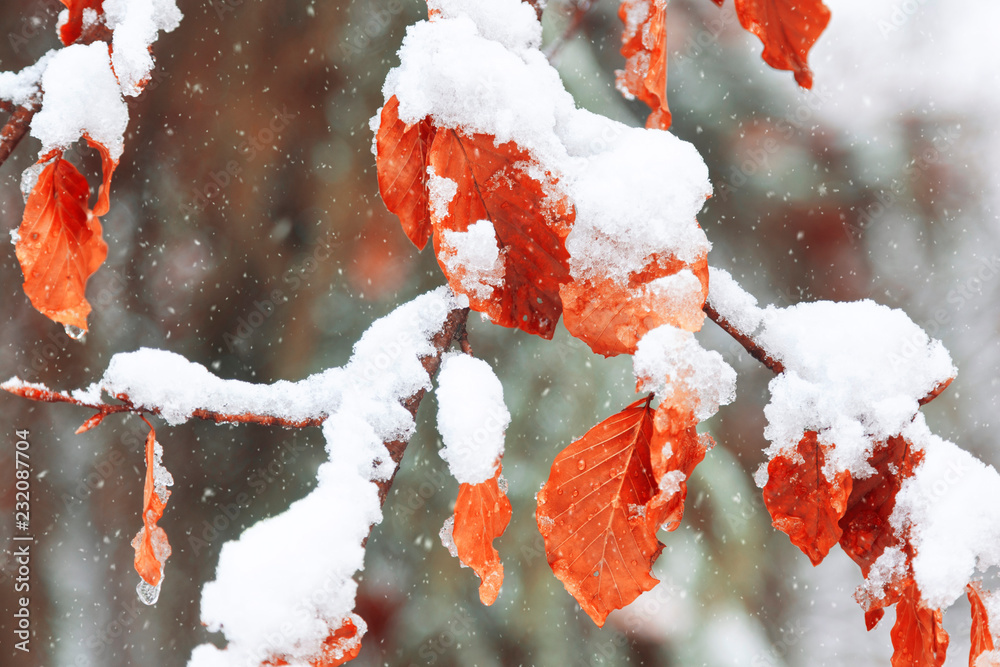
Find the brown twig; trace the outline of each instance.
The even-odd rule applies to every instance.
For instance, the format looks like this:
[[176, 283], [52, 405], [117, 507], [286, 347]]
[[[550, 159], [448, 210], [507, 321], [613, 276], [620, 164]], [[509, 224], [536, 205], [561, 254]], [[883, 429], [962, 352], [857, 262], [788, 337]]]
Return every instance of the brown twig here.
[[[435, 354], [422, 358], [421, 362], [428, 375], [432, 377], [436, 375], [441, 363], [442, 355], [450, 348], [453, 341], [460, 341], [465, 334], [465, 330], [469, 309], [455, 310], [450, 314], [440, 332], [431, 341], [435, 349]], [[396, 465], [392, 477], [384, 482], [378, 482], [380, 502], [384, 505], [386, 499], [408, 443], [405, 439], [386, 444], [392, 459]], [[426, 391], [422, 389], [402, 403], [414, 418], [424, 395]]]
[[783, 365], [772, 357], [751, 338], [739, 330], [713, 308], [710, 302], [706, 301], [703, 309], [710, 319], [714, 322], [735, 340], [754, 358], [761, 362], [774, 373], [779, 374], [784, 371]]
[[40, 100], [36, 98], [26, 106], [19, 106], [15, 108], [7, 122], [0, 131], [0, 166], [6, 161], [28, 131], [33, 117], [41, 107]]
[[547, 46], [543, 49], [543, 53], [550, 62], [555, 58], [566, 43], [575, 35], [583, 21], [584, 16], [591, 8], [593, 4], [592, 0], [575, 0], [573, 11], [569, 24], [562, 34]]
[[[115, 395], [120, 404], [111, 404], [84, 400], [67, 393], [54, 391], [44, 387], [15, 381], [4, 383], [0, 387], [8, 392], [31, 400], [54, 403], [66, 403], [95, 410], [95, 414], [83, 422], [77, 433], [83, 432], [97, 426], [107, 415], [119, 413], [133, 413], [141, 416], [145, 413], [160, 415], [161, 411], [158, 407], [137, 406], [126, 393]], [[421, 363], [429, 376], [434, 377], [439, 369], [443, 355], [456, 340], [464, 347], [468, 345], [465, 327], [469, 312], [467, 308], [450, 312], [442, 328], [431, 340], [435, 350], [434, 354], [421, 358]], [[321, 425], [328, 415], [324, 415], [302, 420], [292, 420], [277, 416], [246, 413], [235, 414], [198, 409], [192, 413], [192, 417], [223, 423], [251, 423], [263, 425], [273, 425], [289, 428], [301, 428]], [[407, 439], [385, 443], [397, 470], [407, 445]], [[415, 419], [425, 390], [421, 390], [401, 402]], [[384, 504], [396, 472], [388, 481], [378, 482], [380, 500]]]
[[[776, 374], [780, 374], [785, 370], [782, 364], [774, 358], [755, 341], [747, 335], [737, 329], [725, 318], [718, 313], [710, 303], [706, 301], [703, 310], [714, 322], [735, 340], [753, 357], [759, 361]], [[944, 382], [939, 384], [918, 402], [920, 406], [928, 404], [944, 391], [951, 384], [953, 377]]]

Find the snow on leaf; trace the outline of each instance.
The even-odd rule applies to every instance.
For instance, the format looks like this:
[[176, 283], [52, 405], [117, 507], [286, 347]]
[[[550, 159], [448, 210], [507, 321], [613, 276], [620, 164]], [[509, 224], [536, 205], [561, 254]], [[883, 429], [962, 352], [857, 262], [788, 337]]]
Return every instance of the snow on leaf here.
[[621, 52], [626, 59], [625, 69], [616, 71], [616, 86], [627, 98], [637, 97], [652, 109], [645, 127], [666, 130], [670, 128], [671, 114], [668, 108], [666, 94], [666, 0], [622, 0], [618, 13], [624, 25]]
[[107, 244], [102, 240], [100, 223], [88, 207], [90, 189], [86, 180], [73, 165], [58, 155], [43, 169], [27, 200], [23, 219], [18, 231], [16, 254], [25, 277], [24, 290], [34, 307], [52, 320], [87, 331], [87, 316], [92, 309], [85, 297], [86, 282], [107, 256]]
[[[434, 233], [435, 253], [452, 289], [469, 297], [471, 307], [499, 324], [551, 339], [562, 310], [558, 287], [569, 280], [568, 255], [564, 244], [574, 217], [573, 206], [563, 197], [553, 196], [557, 182], [548, 174], [541, 176], [528, 153], [512, 142], [497, 145], [491, 136], [480, 134], [469, 135], [451, 129], [437, 131], [428, 156], [428, 165], [438, 177], [450, 179], [457, 184], [457, 191], [443, 219], [431, 216]], [[470, 226], [487, 219], [494, 227], [504, 272], [502, 283], [495, 287], [474, 279], [461, 270], [452, 270], [453, 263], [444, 260], [450, 250], [442, 241], [443, 231], [467, 232]], [[471, 291], [463, 286], [473, 282], [489, 289]]]
[[381, 195], [389, 211], [397, 215], [408, 238], [421, 250], [425, 247], [432, 230], [429, 216], [426, 166], [428, 153], [436, 131], [427, 119], [409, 125], [401, 121], [398, 116], [399, 101], [394, 94], [383, 107], [376, 137], [378, 182]]
[[703, 255], [691, 266], [672, 257], [663, 258], [654, 254], [641, 272], [632, 274], [624, 285], [610, 278], [573, 280], [561, 286], [559, 292], [563, 305], [564, 322], [570, 333], [588, 344], [594, 352], [607, 357], [634, 353], [639, 340], [649, 331], [667, 323], [688, 331], [700, 331], [705, 316], [702, 310], [708, 290], [708, 275], [707, 256]]
[[145, 445], [146, 473], [143, 498], [143, 527], [131, 542], [135, 552], [135, 567], [141, 578], [149, 585], [155, 587], [160, 584], [166, 559], [171, 555], [171, 549], [165, 532], [157, 525], [157, 521], [162, 518], [165, 507], [171, 493], [166, 487], [172, 485], [173, 480], [161, 463], [162, 449], [155, 439], [155, 430], [151, 426]]
[[68, 20], [60, 28], [59, 33], [60, 39], [64, 45], [69, 45], [75, 43], [81, 35], [83, 28], [83, 14], [86, 9], [92, 9], [100, 16], [103, 11], [103, 0], [61, 0], [62, 4], [68, 8]]
[[893, 667], [939, 667], [944, 664], [945, 656], [949, 641], [948, 633], [944, 630], [941, 610], [931, 610], [921, 602], [919, 592], [915, 583], [910, 579], [903, 588], [901, 597], [896, 606], [896, 622], [891, 631], [891, 637], [894, 650], [891, 663]]
[[502, 470], [499, 465], [493, 478], [478, 484], [460, 484], [455, 510], [452, 536], [460, 561], [475, 571], [481, 580], [479, 591], [481, 602], [491, 606], [496, 599], [503, 581], [504, 570], [497, 551], [493, 546], [493, 541], [503, 534], [510, 520], [512, 512], [511, 504], [498, 484]]
[[839, 523], [842, 532], [840, 543], [845, 552], [861, 567], [863, 576], [868, 577], [874, 563], [888, 547], [898, 547], [901, 543], [889, 520], [896, 503], [896, 497], [904, 479], [910, 477], [922, 458], [922, 453], [913, 449], [903, 437], [894, 437], [876, 447], [868, 461], [876, 473], [864, 478], [854, 478], [847, 502], [847, 509]]
[[597, 625], [602, 626], [609, 613], [626, 605], [659, 582], [650, 575], [651, 566], [663, 548], [647, 518], [628, 508], [643, 507], [657, 494], [658, 487], [650, 456], [650, 444], [653, 433], [653, 410], [648, 397], [628, 406], [621, 412], [603, 421], [562, 451], [553, 462], [549, 478], [538, 494], [536, 517], [544, 541], [548, 561], [555, 575]]
[[792, 71], [798, 84], [807, 89], [812, 87], [812, 73], [807, 64], [808, 53], [830, 21], [830, 11], [821, 0], [735, 0], [736, 11], [742, 27], [759, 37], [764, 45], [762, 59], [773, 68]]
[[[361, 638], [367, 625], [356, 614], [352, 614], [343, 621], [342, 625], [331, 633], [324, 641], [319, 655], [308, 660], [308, 664], [312, 667], [337, 667], [354, 659], [361, 650]], [[290, 665], [284, 658], [279, 657], [262, 662], [262, 667], [280, 667]], [[359, 634], [359, 626], [363, 628]]]
[[967, 587], [967, 596], [970, 602], [972, 619], [971, 634], [971, 645], [969, 661], [970, 667], [977, 667], [976, 663], [980, 655], [994, 650], [994, 641], [990, 631], [987, 611], [980, 595], [979, 585], [969, 583]]
[[824, 472], [826, 446], [819, 443], [815, 431], [805, 433], [797, 448], [797, 457], [780, 454], [774, 457], [768, 465], [768, 481], [763, 490], [764, 502], [771, 515], [774, 527], [789, 535], [791, 542], [800, 548], [816, 566], [840, 540], [843, 532], [838, 522], [844, 515], [852, 486], [852, 479], [847, 471], [838, 471], [832, 480], [828, 480]]

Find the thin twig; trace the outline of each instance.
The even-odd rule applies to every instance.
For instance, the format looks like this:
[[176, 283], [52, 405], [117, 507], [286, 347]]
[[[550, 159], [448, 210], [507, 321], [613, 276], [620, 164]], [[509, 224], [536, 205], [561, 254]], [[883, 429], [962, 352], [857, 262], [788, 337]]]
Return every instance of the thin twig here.
[[724, 317], [716, 311], [708, 300], [702, 308], [708, 317], [740, 344], [750, 355], [762, 363], [777, 375], [785, 371], [782, 364], [776, 360], [747, 335], [740, 331]]
[[[435, 354], [422, 358], [421, 363], [430, 377], [435, 377], [440, 366], [443, 354], [449, 349], [454, 341], [460, 341], [464, 335], [469, 308], [454, 311], [450, 314], [441, 330], [431, 341], [435, 349]], [[392, 459], [396, 465], [392, 476], [386, 482], [378, 482], [380, 501], [384, 504], [407, 445], [407, 439], [385, 443]], [[415, 419], [421, 401], [426, 391], [422, 389], [404, 401], [403, 405]]]
[[0, 166], [5, 162], [29, 130], [32, 118], [42, 105], [37, 98], [26, 106], [19, 106], [14, 109], [6, 124], [0, 131]]
[[552, 62], [566, 43], [575, 35], [583, 21], [584, 16], [591, 8], [593, 4], [592, 0], [575, 0], [574, 5], [573, 14], [567, 27], [561, 35], [543, 49], [543, 53], [550, 62]]

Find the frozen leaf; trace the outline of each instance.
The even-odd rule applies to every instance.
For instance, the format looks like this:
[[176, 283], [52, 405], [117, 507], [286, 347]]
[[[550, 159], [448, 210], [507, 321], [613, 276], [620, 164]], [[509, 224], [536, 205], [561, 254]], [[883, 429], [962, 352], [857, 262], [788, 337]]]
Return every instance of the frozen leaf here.
[[941, 610], [931, 610], [921, 602], [919, 592], [915, 583], [911, 581], [903, 588], [901, 597], [896, 606], [896, 622], [891, 631], [891, 637], [894, 650], [891, 663], [893, 667], [939, 667], [944, 664], [949, 638], [943, 627]]
[[654, 428], [651, 396], [632, 404], [619, 413], [603, 421], [561, 452], [553, 462], [549, 478], [538, 494], [537, 521], [544, 540], [547, 559], [555, 575], [597, 625], [602, 626], [609, 613], [626, 605], [659, 582], [650, 575], [651, 566], [663, 548], [645, 515], [646, 504], [658, 494], [658, 483], [654, 476], [650, 448]]
[[108, 245], [102, 240], [100, 223], [90, 210], [88, 204], [90, 190], [87, 181], [72, 164], [57, 155], [42, 171], [26, 202], [24, 217], [18, 231], [16, 254], [25, 277], [24, 290], [35, 308], [54, 321], [87, 331], [86, 317], [92, 309], [85, 297], [86, 282], [106, 258]]
[[75, 43], [81, 35], [83, 29], [84, 11], [88, 9], [93, 9], [100, 16], [103, 12], [103, 0], [61, 0], [62, 4], [66, 6], [68, 10], [68, 20], [60, 28], [60, 39], [64, 45], [69, 45]]
[[165, 532], [157, 524], [163, 513], [171, 492], [166, 487], [172, 485], [173, 480], [161, 463], [162, 449], [156, 441], [154, 429], [150, 425], [150, 431], [147, 437], [145, 450], [146, 466], [146, 475], [143, 498], [143, 527], [132, 541], [135, 552], [135, 568], [143, 580], [151, 586], [157, 586], [162, 578], [165, 561], [171, 554], [171, 549]]
[[798, 84], [807, 89], [812, 87], [812, 73], [807, 64], [808, 53], [830, 21], [830, 11], [821, 0], [735, 0], [736, 11], [742, 26], [760, 38], [764, 45], [762, 59], [773, 68], [792, 71]]
[[764, 502], [771, 515], [774, 527], [789, 535], [791, 542], [800, 548], [816, 566], [840, 540], [843, 531], [839, 523], [845, 512], [853, 481], [847, 471], [838, 471], [830, 481], [824, 473], [826, 446], [819, 444], [816, 432], [810, 431], [805, 433], [796, 450], [796, 456], [778, 454], [768, 464], [768, 481], [763, 490]]
[[376, 139], [378, 180], [381, 196], [389, 211], [397, 215], [407, 236], [419, 249], [423, 249], [431, 235], [431, 226], [428, 207], [427, 173], [426, 168], [428, 153], [435, 134], [435, 129], [428, 119], [409, 125], [401, 121], [398, 116], [399, 101], [393, 95], [383, 107]]
[[[529, 154], [512, 142], [496, 145], [492, 136], [480, 134], [468, 135], [452, 129], [437, 131], [427, 161], [437, 176], [457, 183], [457, 190], [442, 218], [432, 214], [435, 252], [453, 290], [468, 295], [472, 309], [483, 313], [495, 323], [551, 339], [562, 310], [558, 286], [569, 280], [568, 255], [564, 244], [574, 217], [573, 207], [566, 198], [552, 194], [556, 189], [556, 182], [549, 174], [538, 174]], [[442, 240], [443, 231], [467, 233], [470, 226], [482, 220], [490, 221], [495, 231], [499, 262], [503, 265], [503, 278], [497, 286], [471, 291], [464, 286], [473, 281], [462, 267], [447, 259], [452, 251]]]
[[616, 72], [617, 77], [616, 86], [627, 98], [637, 97], [652, 109], [645, 127], [666, 130], [670, 128], [671, 116], [666, 99], [666, 0], [622, 0], [618, 14], [624, 25], [621, 52], [626, 59], [625, 69]]
[[505, 494], [498, 485], [502, 469], [498, 466], [494, 478], [478, 484], [461, 484], [459, 490], [455, 508], [452, 537], [460, 560], [475, 571], [481, 580], [479, 592], [482, 604], [491, 605], [495, 601], [503, 581], [503, 566], [497, 551], [493, 546], [493, 541], [503, 534], [511, 518], [511, 505]]

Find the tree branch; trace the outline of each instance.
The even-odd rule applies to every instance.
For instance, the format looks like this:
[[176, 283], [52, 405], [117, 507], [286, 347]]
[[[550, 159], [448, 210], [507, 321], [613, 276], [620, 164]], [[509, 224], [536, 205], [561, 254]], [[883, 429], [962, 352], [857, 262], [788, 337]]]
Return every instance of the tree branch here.
[[[469, 308], [453, 311], [448, 317], [440, 332], [433, 337], [431, 341], [435, 348], [436, 354], [421, 358], [421, 362], [430, 377], [435, 377], [440, 367], [443, 354], [450, 348], [453, 341], [465, 339], [467, 318], [469, 313]], [[401, 440], [385, 443], [396, 466], [391, 478], [384, 482], [377, 482], [381, 504], [384, 505], [409, 440]], [[421, 401], [426, 392], [422, 389], [404, 401], [403, 405], [415, 419]]]
[[724, 317], [706, 300], [703, 309], [710, 319], [714, 322], [742, 346], [751, 356], [759, 361], [777, 375], [785, 371], [783, 365], [772, 357], [749, 336], [739, 330]]
[[0, 131], [0, 166], [6, 161], [28, 131], [33, 117], [41, 107], [40, 99], [36, 97], [26, 106], [19, 106], [14, 108], [8, 121]]

